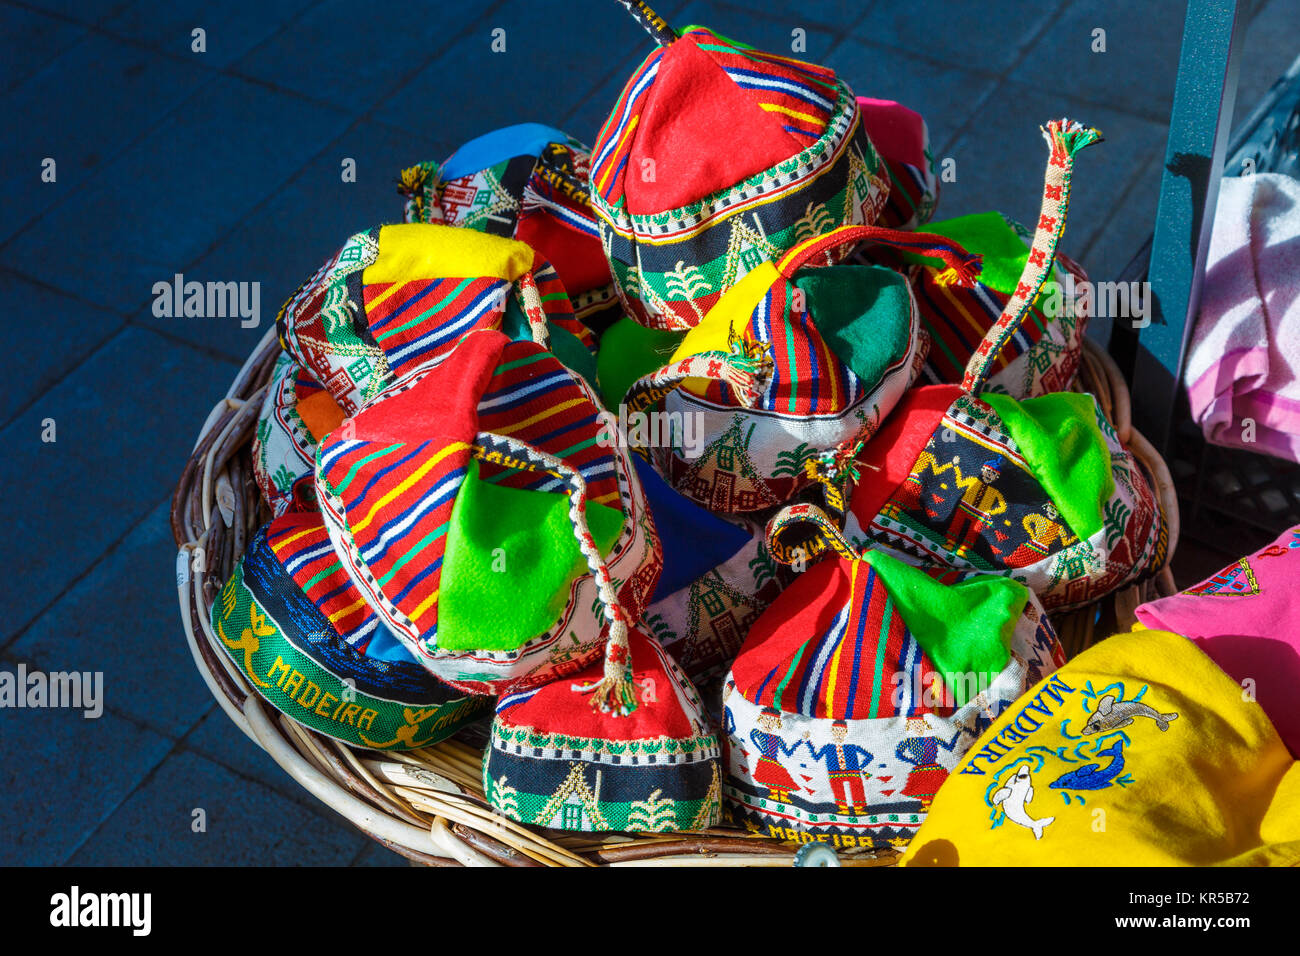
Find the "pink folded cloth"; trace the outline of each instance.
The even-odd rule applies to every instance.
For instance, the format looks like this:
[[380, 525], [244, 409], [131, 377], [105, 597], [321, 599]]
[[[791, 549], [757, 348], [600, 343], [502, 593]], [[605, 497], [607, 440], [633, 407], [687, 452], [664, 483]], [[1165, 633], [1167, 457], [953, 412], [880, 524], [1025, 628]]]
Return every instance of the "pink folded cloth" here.
[[1140, 624], [1150, 629], [1172, 631], [1192, 639], [1212, 659], [1261, 705], [1293, 755], [1300, 760], [1300, 602], [1300, 526], [1285, 532], [1271, 544], [1229, 566], [1204, 581], [1180, 593], [1139, 606], [1136, 611]]
[[1199, 316], [1194, 325], [1185, 374], [1192, 414], [1209, 442], [1257, 451], [1300, 462], [1300, 180], [1276, 174], [1260, 174], [1222, 180]]

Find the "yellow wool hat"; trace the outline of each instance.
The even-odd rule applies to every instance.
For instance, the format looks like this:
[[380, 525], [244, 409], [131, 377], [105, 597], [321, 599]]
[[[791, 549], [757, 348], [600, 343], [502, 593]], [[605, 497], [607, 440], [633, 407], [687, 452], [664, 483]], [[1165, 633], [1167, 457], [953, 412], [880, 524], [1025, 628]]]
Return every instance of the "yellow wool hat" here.
[[1259, 704], [1189, 640], [1167, 631], [1141, 631], [1116, 636], [1097, 644], [1036, 685], [1001, 715], [972, 747], [933, 800], [929, 815], [901, 860], [903, 865], [1300, 865], [1300, 770]]

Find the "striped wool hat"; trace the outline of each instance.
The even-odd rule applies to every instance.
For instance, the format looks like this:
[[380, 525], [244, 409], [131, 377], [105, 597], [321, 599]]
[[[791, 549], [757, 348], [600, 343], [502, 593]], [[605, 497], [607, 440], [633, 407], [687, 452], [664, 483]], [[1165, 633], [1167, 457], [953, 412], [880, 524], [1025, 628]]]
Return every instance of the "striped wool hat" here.
[[406, 197], [405, 216], [406, 222], [440, 223], [468, 228], [524, 242], [554, 266], [580, 320], [598, 330], [616, 317], [616, 299], [589, 198], [590, 149], [575, 138], [543, 124], [525, 123], [494, 130], [462, 145], [444, 163], [424, 162], [402, 171], [398, 190]]
[[313, 472], [316, 447], [322, 437], [342, 422], [344, 416], [336, 401], [316, 380], [282, 351], [277, 358], [259, 416], [252, 448], [252, 471], [257, 486], [273, 515], [278, 516], [288, 508], [293, 498], [293, 487], [300, 478]]
[[661, 646], [636, 628], [629, 634], [630, 678], [637, 700], [631, 713], [593, 711], [576, 692], [602, 680], [599, 663], [576, 677], [505, 695], [499, 702], [483, 764], [484, 792], [490, 806], [507, 817], [525, 824], [563, 830], [594, 832], [621, 831], [644, 832], [703, 830], [719, 823], [721, 781], [718, 740], [707, 719], [698, 692]]
[[990, 390], [989, 381], [998, 355], [1019, 333], [1052, 268], [1068, 202], [1073, 151], [1097, 140], [1097, 132], [1068, 121], [1053, 121], [1045, 130], [1051, 148], [1042, 217], [1013, 295], [971, 357], [960, 385], [935, 385], [911, 389], [858, 459], [858, 482], [850, 498], [845, 530], [855, 542], [886, 550], [912, 563], [1008, 575], [1027, 584], [1050, 611], [1090, 604], [1119, 587], [1155, 575], [1168, 558], [1170, 528], [1149, 476], [1122, 443], [1092, 394], [1053, 392], [1023, 401]]
[[690, 448], [683, 442], [661, 442], [649, 452], [654, 465], [680, 493], [715, 512], [750, 512], [779, 506], [816, 481], [836, 483], [856, 444], [869, 438], [905, 392], [918, 371], [922, 347], [916, 306], [903, 276], [884, 267], [825, 263], [830, 254], [849, 244], [874, 241], [933, 252], [950, 262], [953, 280], [970, 283], [979, 263], [954, 243], [933, 235], [848, 225], [801, 243], [775, 263], [762, 262], [722, 297], [705, 318], [684, 336], [668, 364], [632, 384], [627, 396], [628, 417], [652, 409], [694, 425], [702, 439]]
[[285, 303], [276, 321], [283, 349], [334, 397], [347, 415], [354, 414], [391, 381], [425, 365], [441, 361], [467, 332], [481, 328], [503, 330], [515, 338], [527, 338], [549, 347], [568, 364], [594, 380], [593, 337], [573, 315], [571, 303], [553, 267], [522, 242], [449, 226], [416, 223], [382, 226], [357, 234]]
[[[920, 380], [931, 384], [959, 384], [974, 353], [1013, 297], [1031, 251], [1034, 233], [998, 212], [986, 212], [930, 224], [927, 230], [952, 239], [982, 257], [983, 267], [977, 283], [965, 288], [939, 281], [943, 264], [923, 256], [864, 248], [861, 260], [886, 263], [906, 273], [918, 305], [922, 326], [933, 341]], [[1043, 289], [1031, 303], [1015, 334], [1007, 340], [992, 365], [988, 389], [1022, 399], [1068, 389], [1077, 374], [1091, 306], [1090, 297], [1085, 294], [1087, 277], [1080, 266], [1058, 253]]]
[[941, 580], [878, 552], [854, 553], [824, 513], [804, 504], [783, 510], [768, 527], [772, 552], [783, 560], [805, 561], [811, 555], [833, 552], [805, 569], [755, 623], [723, 686], [727, 773], [723, 798], [739, 822], [772, 838], [880, 848], [907, 843], [923, 820], [936, 791], [980, 733], [1029, 686], [1064, 662], [1064, 655], [1043, 610], [1023, 585], [1003, 577], [948, 574]]
[[884, 206], [890, 188], [881, 161], [862, 125], [856, 97], [830, 69], [757, 50], [702, 27], [690, 27], [678, 35], [641, 2], [625, 1], [659, 45], [630, 77], [593, 145], [591, 196], [616, 288], [629, 317], [649, 327], [687, 329], [699, 323], [721, 295], [759, 263], [776, 261], [799, 242], [845, 224], [873, 224]]
[[443, 362], [398, 380], [319, 445], [314, 483], [335, 550], [369, 606], [426, 668], [447, 682], [470, 692], [499, 693], [522, 681], [535, 683], [582, 668], [608, 650], [612, 691], [618, 690], [628, 622], [639, 616], [655, 586], [661, 565], [659, 546], [639, 482], [624, 450], [605, 440], [599, 409], [588, 386], [536, 343], [516, 341], [489, 329], [470, 332]]
[[489, 699], [466, 694], [439, 682], [404, 649], [378, 619], [342, 568], [318, 511], [294, 507], [258, 530], [212, 607], [212, 626], [224, 651], [254, 689], [273, 707], [306, 727], [355, 746], [376, 749], [413, 749], [441, 741], [491, 708]]
[[935, 171], [927, 124], [920, 114], [894, 101], [858, 97], [858, 103], [863, 125], [880, 157], [889, 182], [888, 200], [875, 224], [891, 228], [914, 229], [929, 222], [938, 203], [940, 187]]
[[908, 563], [1008, 575], [1028, 585], [1049, 610], [1068, 609], [1095, 602], [1120, 587], [1150, 577], [1161, 569], [1169, 552], [1169, 523], [1153, 490], [1153, 480], [1121, 442], [1092, 395], [1059, 391], [1021, 402], [1004, 395], [967, 393], [955, 385], [913, 387], [857, 460], [858, 480], [847, 502], [846, 533], [855, 544], [886, 550]]

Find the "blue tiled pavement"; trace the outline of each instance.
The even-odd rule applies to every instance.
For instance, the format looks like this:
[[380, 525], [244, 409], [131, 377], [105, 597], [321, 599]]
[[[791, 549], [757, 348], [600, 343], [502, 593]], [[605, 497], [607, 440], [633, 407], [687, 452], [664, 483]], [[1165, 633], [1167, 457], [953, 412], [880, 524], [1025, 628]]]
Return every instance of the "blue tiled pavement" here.
[[[286, 296], [350, 233], [401, 214], [392, 179], [403, 164], [444, 155], [460, 141], [497, 125], [530, 119], [554, 123], [589, 141], [649, 41], [610, 0], [460, 0], [404, 7], [333, 0], [232, 0], [228, 3], [0, 0], [0, 113], [7, 122], [0, 148], [0, 297], [5, 306], [5, 387], [0, 390], [0, 610], [0, 669], [103, 671], [106, 709], [96, 721], [71, 711], [0, 710], [0, 863], [394, 865], [402, 862], [323, 808], [228, 722], [193, 669], [178, 620], [167, 517], [170, 491], [201, 423]], [[785, 49], [802, 29], [808, 58], [831, 64], [862, 94], [901, 100], [927, 115], [936, 156], [955, 160], [956, 180], [944, 187], [941, 216], [998, 208], [1026, 221], [1036, 214], [1043, 155], [1037, 124], [1063, 113], [1102, 127], [1108, 142], [1081, 155], [1066, 249], [1100, 279], [1114, 277], [1145, 238], [1152, 221], [1185, 4], [1175, 0], [1003, 0], [999, 2], [820, 0], [779, 3], [673, 0], [655, 6], [675, 24], [698, 22], [765, 48]], [[190, 279], [261, 282], [261, 326], [241, 329], [239, 320], [159, 318], [151, 310], [153, 284], [180, 272]], [[1249, 106], [1294, 57], [1300, 0], [1268, 0], [1258, 6], [1242, 67], [1242, 109]], [[356, 160], [357, 182], [341, 181], [341, 162]], [[45, 158], [56, 160], [56, 182], [40, 180]], [[490, 50], [494, 29], [505, 29], [506, 52]], [[194, 29], [205, 30], [206, 52], [192, 51]], [[1092, 51], [1096, 29], [1106, 30], [1106, 53]], [[41, 440], [51, 418], [56, 441]]]

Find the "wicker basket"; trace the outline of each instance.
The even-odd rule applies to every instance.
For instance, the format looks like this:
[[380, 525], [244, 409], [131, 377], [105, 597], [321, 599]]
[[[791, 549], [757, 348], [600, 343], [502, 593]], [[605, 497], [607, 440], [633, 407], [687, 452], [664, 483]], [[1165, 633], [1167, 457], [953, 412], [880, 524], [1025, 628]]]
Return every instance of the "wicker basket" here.
[[[227, 395], [210, 413], [174, 493], [170, 523], [178, 546], [177, 581], [182, 619], [195, 664], [216, 699], [234, 723], [308, 791], [368, 835], [414, 863], [437, 866], [482, 865], [533, 866], [792, 865], [797, 848], [726, 826], [697, 833], [641, 836], [567, 833], [529, 828], [493, 813], [482, 796], [480, 764], [487, 737], [485, 720], [426, 750], [384, 753], [353, 748], [302, 727], [270, 708], [227, 661], [210, 624], [210, 607], [255, 530], [270, 517], [251, 477], [250, 443], [279, 346], [271, 329], [239, 372]], [[1129, 392], [1115, 364], [1090, 341], [1085, 347], [1078, 388], [1094, 392], [1120, 436], [1146, 469], [1170, 524], [1169, 557], [1178, 539], [1178, 505], [1167, 465], [1131, 426]], [[1129, 626], [1135, 606], [1157, 593], [1172, 593], [1173, 583], [1167, 565], [1155, 579], [1127, 589], [1094, 606], [1053, 617], [1068, 655], [1075, 655], [1098, 637]], [[840, 850], [842, 866], [877, 866], [895, 863], [899, 851]]]

